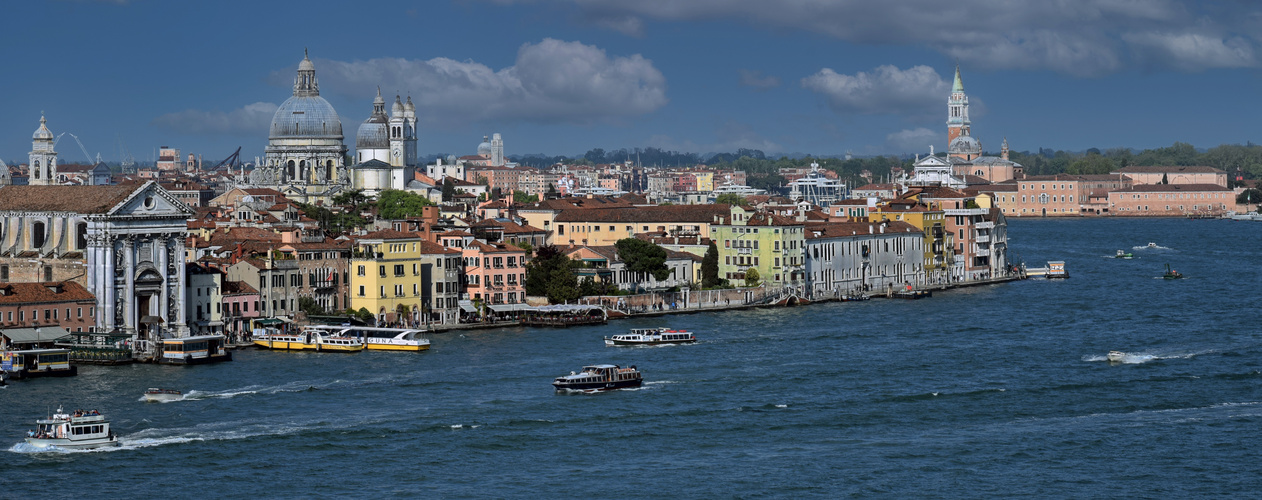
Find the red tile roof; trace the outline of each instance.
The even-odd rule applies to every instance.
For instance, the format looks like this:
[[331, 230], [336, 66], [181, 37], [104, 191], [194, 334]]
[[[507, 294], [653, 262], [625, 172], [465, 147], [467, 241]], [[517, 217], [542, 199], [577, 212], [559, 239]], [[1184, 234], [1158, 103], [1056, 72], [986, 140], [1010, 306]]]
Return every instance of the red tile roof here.
[[69, 212], [85, 214], [96, 214], [105, 213], [123, 201], [142, 186], [138, 185], [76, 186], [48, 186], [12, 185], [0, 188], [0, 211], [16, 210], [35, 211]]
[[[73, 281], [63, 282], [31, 283], [6, 283], [0, 284], [0, 304], [16, 304], [52, 303], [86, 301], [95, 301], [94, 295], [81, 285]], [[61, 292], [57, 292], [49, 287], [61, 287]]]

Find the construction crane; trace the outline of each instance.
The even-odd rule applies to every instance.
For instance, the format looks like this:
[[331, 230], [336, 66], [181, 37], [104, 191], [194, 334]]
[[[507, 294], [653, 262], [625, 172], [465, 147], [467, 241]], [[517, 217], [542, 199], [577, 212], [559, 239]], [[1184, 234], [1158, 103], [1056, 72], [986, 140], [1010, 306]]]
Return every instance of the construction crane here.
[[120, 155], [120, 161], [123, 173], [129, 173], [136, 162], [135, 158], [131, 153], [121, 138], [121, 134], [116, 134]]
[[[93, 162], [93, 157], [88, 152], [84, 146], [79, 138], [75, 134], [71, 133], [70, 134], [75, 140], [88, 162]], [[98, 163], [100, 161], [100, 157], [99, 152], [96, 158]]]
[[233, 169], [241, 164], [239, 156], [242, 147], [238, 147], [234, 153], [227, 158], [210, 168], [209, 170], [217, 170], [226, 165], [229, 170]]

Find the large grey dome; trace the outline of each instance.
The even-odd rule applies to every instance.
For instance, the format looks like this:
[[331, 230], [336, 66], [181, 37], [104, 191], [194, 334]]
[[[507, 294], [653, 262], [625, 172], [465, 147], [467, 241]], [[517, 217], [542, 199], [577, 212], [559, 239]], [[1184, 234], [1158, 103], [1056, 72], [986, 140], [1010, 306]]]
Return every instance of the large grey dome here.
[[313, 96], [293, 96], [286, 100], [277, 110], [272, 121], [269, 139], [297, 138], [324, 138], [341, 140], [343, 136], [340, 119], [331, 104], [317, 94]]
[[979, 142], [975, 138], [966, 135], [962, 135], [953, 140], [948, 146], [948, 153], [980, 153], [982, 148]]

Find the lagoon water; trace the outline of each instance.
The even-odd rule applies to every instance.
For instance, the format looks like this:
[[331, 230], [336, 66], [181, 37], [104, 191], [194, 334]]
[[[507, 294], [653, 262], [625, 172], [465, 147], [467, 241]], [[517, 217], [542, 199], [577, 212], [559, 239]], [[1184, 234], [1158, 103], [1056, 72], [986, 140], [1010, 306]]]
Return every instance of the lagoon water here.
[[[1258, 283], [1262, 282], [1262, 224], [1212, 220], [1011, 220], [1012, 255], [1036, 266], [1047, 260], [1066, 260], [1071, 280], [1030, 281], [941, 292], [921, 301], [882, 300], [620, 321], [597, 327], [435, 333], [432, 351], [416, 354], [369, 352], [348, 355], [237, 351], [234, 362], [210, 366], [83, 366], [78, 377], [13, 382], [0, 399], [0, 497], [311, 497], [813, 497], [1142, 496], [1146, 497], [1253, 496], [1262, 489], [1262, 328]], [[124, 445], [109, 451], [32, 453], [20, 440], [33, 421], [58, 406], [102, 410]], [[648, 383], [641, 389], [595, 394], [555, 394], [549, 384], [554, 377], [599, 361], [640, 367]], [[605, 348], [600, 337], [650, 325], [692, 329], [702, 340], [696, 345], [643, 348]], [[174, 387], [187, 393], [185, 400], [160, 404], [139, 401], [146, 387]], [[1167, 262], [1187, 276], [1186, 280], [1160, 280]], [[1110, 349], [1129, 353], [1122, 364], [1105, 360]], [[1135, 252], [1135, 260], [1111, 259], [1118, 248]]]

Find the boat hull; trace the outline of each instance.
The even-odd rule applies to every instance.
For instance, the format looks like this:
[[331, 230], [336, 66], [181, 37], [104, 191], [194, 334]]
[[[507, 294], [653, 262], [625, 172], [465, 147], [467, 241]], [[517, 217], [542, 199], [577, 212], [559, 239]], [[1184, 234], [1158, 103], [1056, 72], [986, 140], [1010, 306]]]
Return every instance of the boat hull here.
[[164, 357], [158, 358], [157, 363], [162, 364], [187, 365], [202, 364], [231, 361], [232, 357], [231, 352], [226, 351], [221, 355], [214, 355], [203, 357]]
[[678, 344], [695, 343], [696, 339], [680, 340], [644, 341], [635, 341], [617, 340], [606, 338], [604, 343], [608, 346], [628, 346], [651, 345]]
[[18, 370], [10, 372], [6, 372], [9, 378], [18, 379], [23, 379], [47, 377], [67, 377], [77, 375], [77, 366], [72, 365], [67, 369], [45, 370]]
[[397, 351], [412, 352], [418, 352], [428, 350], [430, 347], [429, 343], [412, 345], [402, 344], [376, 343], [370, 342], [365, 344], [365, 348], [369, 350]]
[[73, 441], [68, 439], [56, 438], [51, 439], [29, 437], [25, 439], [27, 443], [39, 448], [45, 448], [54, 447], [62, 449], [92, 449], [118, 446], [119, 443], [116, 437], [96, 439], [78, 440]]
[[633, 380], [611, 381], [576, 383], [570, 383], [554, 382], [553, 385], [557, 391], [601, 391], [630, 388], [642, 387], [643, 379], [635, 379]]
[[183, 399], [183, 394], [145, 394], [143, 398], [145, 402], [158, 402], [177, 401]]
[[364, 346], [350, 346], [323, 344], [310, 344], [298, 342], [259, 340], [253, 340], [254, 344], [261, 347], [276, 350], [306, 351], [329, 352], [358, 352], [364, 350]]

